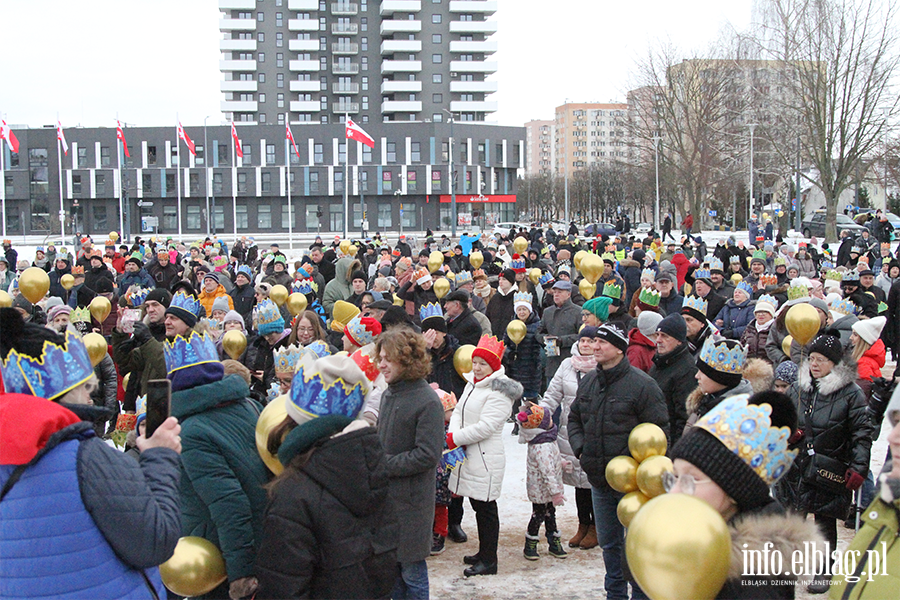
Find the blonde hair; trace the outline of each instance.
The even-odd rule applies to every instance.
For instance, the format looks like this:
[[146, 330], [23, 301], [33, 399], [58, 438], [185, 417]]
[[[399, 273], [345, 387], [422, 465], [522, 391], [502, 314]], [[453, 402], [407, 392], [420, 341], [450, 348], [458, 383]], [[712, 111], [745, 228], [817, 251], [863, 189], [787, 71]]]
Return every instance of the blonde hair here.
[[242, 377], [248, 385], [251, 383], [251, 373], [248, 367], [237, 361], [231, 359], [227, 359], [222, 361], [225, 376], [236, 374]]
[[851, 355], [853, 360], [858, 362], [861, 357], [870, 349], [872, 345], [870, 344], [857, 334], [858, 340], [854, 346], [853, 350]]

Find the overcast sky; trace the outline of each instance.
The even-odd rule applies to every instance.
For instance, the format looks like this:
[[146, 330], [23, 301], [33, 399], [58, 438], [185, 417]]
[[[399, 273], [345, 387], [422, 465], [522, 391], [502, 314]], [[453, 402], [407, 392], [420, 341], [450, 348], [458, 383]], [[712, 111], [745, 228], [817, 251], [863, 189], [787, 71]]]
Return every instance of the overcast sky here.
[[[0, 42], [0, 110], [8, 123], [35, 126], [55, 123], [57, 112], [64, 126], [111, 126], [117, 116], [125, 123], [144, 126], [174, 124], [177, 115], [184, 124], [201, 125], [207, 115], [211, 124], [221, 122], [218, 59], [218, 2], [211, 0], [25, 0], [3, 0], [0, 12], [5, 29]], [[500, 104], [494, 120], [504, 125], [520, 125], [529, 120], [551, 118], [554, 107], [566, 101], [623, 101], [632, 81], [635, 61], [646, 54], [648, 45], [664, 39], [686, 50], [705, 47], [728, 22], [740, 30], [748, 25], [753, 1], [669, 0], [612, 3], [599, 0], [499, 0], [497, 43], [499, 92], [491, 97]]]

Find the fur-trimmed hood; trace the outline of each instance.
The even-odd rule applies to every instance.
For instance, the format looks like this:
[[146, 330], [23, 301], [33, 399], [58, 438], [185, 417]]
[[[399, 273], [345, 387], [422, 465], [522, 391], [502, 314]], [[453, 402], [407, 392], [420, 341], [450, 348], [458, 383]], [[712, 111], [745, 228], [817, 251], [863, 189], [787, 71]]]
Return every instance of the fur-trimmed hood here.
[[619, 261], [619, 266], [623, 268], [631, 267], [638, 268], [642, 268], [641, 264], [637, 261], [631, 258], [625, 258]]
[[825, 541], [814, 521], [805, 519], [795, 514], [781, 512], [780, 508], [753, 512], [737, 516], [728, 524], [731, 535], [731, 556], [728, 576], [729, 580], [740, 579], [744, 568], [744, 553], [750, 551], [763, 551], [767, 542], [775, 545], [768, 548], [769, 552], [779, 551], [785, 561], [789, 560], [795, 550], [803, 550], [805, 542], [813, 542], [821, 550]]
[[508, 377], [502, 377], [493, 380], [491, 383], [491, 389], [500, 393], [514, 401], [522, 396], [524, 389], [520, 383]]
[[705, 404], [704, 399], [708, 396], [715, 398], [715, 402], [710, 406], [710, 409], [726, 398], [731, 396], [743, 394], [754, 394], [752, 384], [746, 379], [742, 379], [740, 383], [734, 388], [728, 389], [709, 395], [705, 394], [699, 387], [695, 388], [688, 396], [685, 401], [686, 407], [686, 411], [689, 416], [698, 412], [702, 404]]
[[[857, 362], [847, 353], [842, 361], [835, 366], [830, 373], [818, 381], [818, 391], [824, 395], [830, 395], [839, 390], [856, 381], [857, 377]], [[797, 384], [802, 391], [809, 392], [813, 390], [813, 379], [810, 372], [808, 359], [804, 359], [799, 368]]]

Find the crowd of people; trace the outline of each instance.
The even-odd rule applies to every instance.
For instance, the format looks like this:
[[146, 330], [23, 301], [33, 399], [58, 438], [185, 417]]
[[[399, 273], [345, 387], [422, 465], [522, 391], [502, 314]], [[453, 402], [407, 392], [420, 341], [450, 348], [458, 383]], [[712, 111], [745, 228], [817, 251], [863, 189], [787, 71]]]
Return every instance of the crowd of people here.
[[[752, 548], [776, 536], [786, 552], [825, 540], [836, 550], [838, 526], [859, 527], [869, 540], [896, 537], [900, 492], [900, 402], [892, 377], [881, 377], [888, 349], [900, 357], [900, 265], [888, 243], [844, 237], [837, 249], [760, 234], [745, 242], [726, 237], [709, 249], [700, 234], [664, 241], [657, 234], [580, 237], [535, 226], [503, 235], [465, 234], [458, 240], [428, 234], [421, 240], [377, 234], [362, 240], [317, 240], [293, 259], [276, 243], [261, 249], [251, 238], [194, 241], [135, 238], [129, 245], [78, 236], [72, 248], [38, 247], [34, 261], [21, 260], [7, 239], [0, 262], [0, 284], [11, 296], [11, 307], [0, 309], [0, 355], [4, 388], [0, 401], [2, 512], [0, 597], [164, 597], [159, 569], [182, 536], [203, 536], [221, 551], [228, 577], [209, 597], [428, 598], [428, 558], [470, 538], [462, 525], [467, 497], [477, 525], [477, 551], [464, 557], [464, 577], [498, 574], [506, 429], [527, 447], [527, 490], [532, 516], [522, 536], [524, 560], [540, 560], [542, 524], [549, 558], [601, 547], [608, 598], [646, 597], [629, 575], [617, 506], [623, 495], [606, 483], [606, 464], [628, 451], [628, 435], [637, 424], [654, 423], [666, 432], [675, 469], [665, 487], [705, 499]], [[773, 576], [748, 584], [737, 563], [719, 597], [793, 597], [793, 587]], [[144, 435], [147, 388], [159, 378], [171, 381], [171, 417], [148, 438]], [[790, 336], [786, 313], [804, 302], [818, 315], [817, 333], [805, 347]], [[887, 413], [894, 427], [883, 475], [870, 472], [871, 449]], [[22, 273], [34, 266], [50, 275], [46, 296], [33, 304], [18, 290]], [[94, 365], [80, 337], [93, 332], [105, 336], [109, 354]], [[567, 500], [576, 506], [578, 530], [562, 531], [555, 512]], [[260, 414], [272, 404], [284, 415], [258, 445]], [[766, 436], [733, 437], [718, 424], [753, 422]], [[821, 560], [808, 589], [815, 594], [829, 590], [830, 565]], [[587, 254], [598, 254], [604, 268], [593, 285], [580, 269]], [[113, 308], [101, 322], [90, 309], [95, 297], [107, 298]], [[861, 597], [877, 597], [874, 586], [847, 583]], [[77, 551], [85, 557], [66, 570], [60, 565]]]

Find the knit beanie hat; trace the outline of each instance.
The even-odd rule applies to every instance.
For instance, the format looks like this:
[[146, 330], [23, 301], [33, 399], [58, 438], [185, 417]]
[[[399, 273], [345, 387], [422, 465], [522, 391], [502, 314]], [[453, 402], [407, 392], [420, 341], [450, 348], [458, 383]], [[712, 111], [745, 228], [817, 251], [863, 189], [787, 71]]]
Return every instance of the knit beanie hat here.
[[226, 296], [218, 296], [214, 301], [212, 306], [211, 311], [212, 312], [219, 310], [227, 313], [230, 309], [229, 310], [228, 297]]
[[257, 304], [256, 313], [257, 330], [261, 336], [284, 331], [285, 327], [285, 322], [278, 307], [272, 300], [267, 299]]
[[244, 319], [237, 311], [233, 310], [229, 310], [226, 314], [223, 320], [223, 324], [230, 322], [239, 322], [244, 330], [245, 323]]
[[368, 279], [365, 273], [361, 269], [357, 269], [352, 273], [350, 278], [351, 282], [358, 279], [367, 283]]
[[627, 349], [628, 345], [628, 341], [627, 336], [623, 330], [616, 324], [612, 323], [606, 323], [598, 327], [596, 338], [601, 339], [611, 344], [624, 353]]
[[598, 327], [584, 325], [586, 326], [582, 326], [578, 334], [579, 338], [586, 338], [595, 339], [597, 336]]
[[785, 360], [776, 367], [774, 371], [774, 380], [778, 381], [779, 380], [789, 384], [792, 384], [796, 382], [799, 368], [798, 368], [797, 364], [789, 360]]
[[874, 344], [879, 338], [886, 323], [886, 317], [882, 316], [878, 316], [873, 318], [858, 321], [852, 325], [852, 330], [861, 338], [870, 345]]
[[516, 281], [516, 272], [509, 268], [502, 271], [501, 276], [509, 281], [509, 282], [514, 284]]
[[650, 311], [644, 311], [637, 317], [637, 327], [641, 334], [649, 338], [652, 335], [656, 333], [658, 326], [664, 318], [658, 313]]
[[224, 367], [220, 361], [215, 343], [209, 335], [191, 331], [187, 337], [179, 335], [173, 340], [166, 340], [163, 345], [168, 378], [172, 383], [172, 391], [175, 392], [217, 382], [224, 378]]
[[499, 370], [501, 366], [501, 361], [504, 353], [505, 347], [504, 343], [493, 336], [483, 335], [480, 339], [478, 344], [473, 352], [472, 357], [475, 358], [477, 357], [482, 359], [495, 371]]
[[844, 351], [840, 341], [840, 338], [826, 333], [818, 336], [813, 340], [808, 350], [810, 355], [815, 352], [820, 354], [829, 359], [832, 363], [837, 364], [842, 360]]
[[743, 377], [743, 367], [746, 360], [746, 350], [737, 340], [724, 340], [717, 342], [710, 336], [705, 342], [697, 357], [697, 368], [714, 381], [729, 388], [736, 387], [741, 381]]
[[770, 424], [771, 405], [749, 405], [747, 394], [728, 397], [700, 419], [673, 447], [670, 456], [673, 460], [679, 458], [691, 463], [717, 484], [731, 498], [735, 501], [740, 512], [751, 511], [773, 502], [768, 491], [789, 468], [797, 454], [797, 450], [788, 450], [788, 439], [792, 433], [788, 427], [775, 427]]
[[669, 336], [682, 343], [686, 341], [687, 333], [686, 323], [681, 315], [677, 313], [671, 313], [661, 320], [657, 327], [657, 332], [661, 332]]
[[169, 307], [172, 299], [172, 294], [167, 290], [163, 288], [155, 288], [147, 294], [144, 300], [144, 304], [149, 301], [155, 301], [167, 308]]
[[748, 404], [757, 405], [767, 404], [772, 408], [771, 417], [771, 425], [774, 427], [788, 427], [792, 432], [796, 430], [798, 425], [798, 416], [797, 409], [792, 399], [784, 393], [777, 392], [773, 390], [767, 390], [752, 395], [748, 400]]
[[586, 301], [582, 306], [583, 309], [588, 311], [602, 321], [607, 321], [609, 317], [609, 308], [613, 301], [612, 298], [605, 296], [599, 296]]
[[64, 305], [58, 305], [50, 309], [47, 313], [47, 318], [48, 322], [52, 322], [56, 317], [62, 314], [70, 315], [72, 311], [71, 307]]

